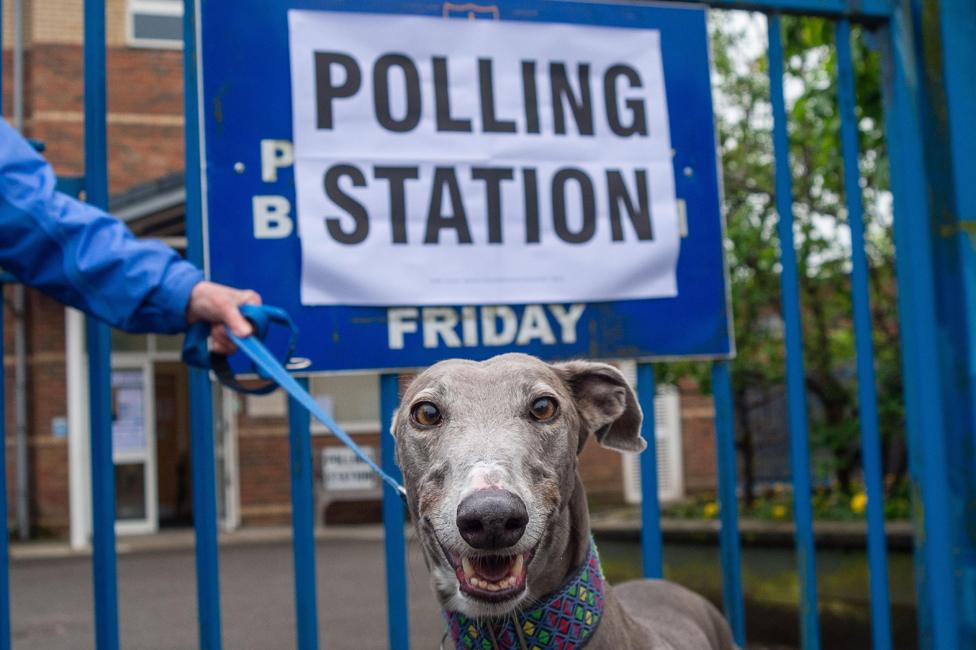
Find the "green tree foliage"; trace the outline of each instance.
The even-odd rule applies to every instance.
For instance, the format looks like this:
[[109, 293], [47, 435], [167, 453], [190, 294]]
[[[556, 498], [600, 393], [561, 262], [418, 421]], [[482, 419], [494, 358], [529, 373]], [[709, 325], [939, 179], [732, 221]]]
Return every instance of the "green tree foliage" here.
[[[833, 479], [847, 491], [860, 468], [858, 408], [850, 282], [850, 241], [845, 203], [836, 88], [836, 55], [832, 22], [813, 18], [784, 18], [785, 67], [796, 241], [800, 280], [806, 383], [809, 396], [811, 439], [818, 477]], [[754, 430], [749, 413], [763, 409], [770, 397], [780, 394], [785, 381], [784, 334], [780, 312], [779, 255], [774, 198], [774, 166], [766, 48], [756, 43], [765, 36], [765, 24], [735, 19], [721, 12], [712, 12], [712, 45], [716, 115], [722, 161], [737, 356], [732, 371], [738, 442], [745, 471], [748, 500], [752, 495]], [[894, 264], [878, 55], [870, 49], [870, 35], [856, 28], [853, 41], [861, 156], [862, 192], [865, 210], [878, 395], [888, 472], [899, 476], [904, 472], [903, 421]], [[670, 373], [691, 371], [690, 366], [672, 367]]]

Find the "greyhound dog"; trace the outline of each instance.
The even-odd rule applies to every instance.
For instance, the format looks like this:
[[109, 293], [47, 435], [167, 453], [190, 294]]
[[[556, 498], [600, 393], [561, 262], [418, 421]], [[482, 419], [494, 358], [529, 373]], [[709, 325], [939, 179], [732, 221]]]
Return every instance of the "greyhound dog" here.
[[507, 354], [482, 362], [449, 359], [422, 372], [407, 389], [392, 425], [409, 507], [446, 621], [454, 647], [491, 650], [576, 649], [731, 650], [735, 648], [729, 628], [716, 608], [697, 594], [664, 580], [637, 580], [611, 588], [605, 583], [591, 534], [585, 493], [578, 471], [577, 455], [591, 435], [604, 447], [624, 452], [641, 452], [647, 444], [640, 434], [642, 412], [627, 381], [617, 369], [607, 364], [579, 361], [550, 364], [524, 354]]

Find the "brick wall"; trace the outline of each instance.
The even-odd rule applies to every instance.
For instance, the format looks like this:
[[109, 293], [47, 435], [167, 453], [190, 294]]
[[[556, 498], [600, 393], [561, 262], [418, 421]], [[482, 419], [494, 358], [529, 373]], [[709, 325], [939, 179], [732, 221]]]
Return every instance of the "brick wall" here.
[[680, 389], [682, 420], [683, 463], [685, 490], [690, 493], [713, 491], [717, 488], [717, 478], [716, 453], [713, 402], [711, 396], [702, 395], [693, 383], [682, 383]]
[[[254, 418], [242, 414], [238, 421], [239, 432], [238, 447], [241, 515], [243, 525], [274, 525], [289, 524], [291, 515], [289, 449], [287, 424], [284, 418]], [[319, 466], [320, 453], [323, 448], [342, 444], [331, 435], [312, 435], [314, 473], [317, 486], [321, 481]], [[379, 433], [355, 435], [355, 441], [362, 446], [374, 448], [378, 454], [380, 442]]]
[[[179, 171], [183, 170], [182, 53], [177, 51], [124, 48], [110, 48], [107, 55], [109, 171], [110, 191], [116, 193]], [[59, 175], [83, 175], [83, 105], [82, 52], [79, 45], [36, 45], [32, 50], [27, 83], [29, 99], [27, 130], [30, 136], [44, 141], [47, 146], [45, 154]]]
[[580, 473], [589, 498], [594, 503], [623, 503], [623, 487], [622, 462], [620, 453], [601, 447], [592, 436], [587, 442], [580, 455], [579, 462]]
[[[717, 487], [714, 426], [712, 400], [710, 396], [702, 395], [694, 383], [683, 382], [679, 385], [680, 395], [682, 442], [682, 456], [685, 490], [689, 494], [714, 491]], [[622, 462], [619, 454], [599, 446], [594, 440], [589, 440], [580, 457], [580, 471], [591, 502], [605, 504], [623, 503], [623, 485]]]
[[[54, 438], [51, 425], [54, 418], [66, 416], [65, 358], [64, 353], [64, 309], [52, 300], [36, 292], [28, 291], [26, 325], [28, 358], [26, 394], [27, 398], [28, 484], [32, 527], [48, 534], [64, 534], [68, 527], [67, 448], [66, 439]], [[16, 463], [14, 413], [14, 383], [15, 361], [13, 342], [14, 320], [10, 305], [13, 288], [6, 285], [4, 316], [4, 395], [5, 399], [8, 502], [8, 511], [11, 518], [15, 516], [16, 493], [15, 486]]]
[[[25, 12], [25, 38], [28, 43], [53, 43], [80, 44], [82, 40], [82, 33], [84, 0], [28, 0], [24, 2]], [[126, 44], [126, 0], [106, 0], [106, 40], [109, 46], [122, 46]], [[5, 49], [11, 47], [14, 31], [12, 2], [3, 2], [3, 43]]]

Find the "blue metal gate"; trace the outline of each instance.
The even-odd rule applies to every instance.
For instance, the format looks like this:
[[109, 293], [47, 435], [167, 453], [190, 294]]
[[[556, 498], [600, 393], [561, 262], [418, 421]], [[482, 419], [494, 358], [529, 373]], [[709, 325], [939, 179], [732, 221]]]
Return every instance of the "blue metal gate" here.
[[[768, 15], [769, 79], [774, 122], [775, 191], [781, 258], [782, 317], [785, 323], [789, 425], [803, 650], [820, 648], [801, 321], [783, 75], [782, 13], [818, 15], [834, 20], [844, 182], [852, 244], [851, 272], [862, 451], [866, 487], [873, 649], [893, 649], [888, 595], [880, 449], [858, 158], [858, 142], [851, 44], [853, 22], [874, 33], [883, 50], [886, 128], [894, 203], [902, 351], [915, 525], [916, 584], [921, 647], [948, 650], [976, 647], [976, 456], [976, 422], [973, 410], [976, 394], [976, 222], [976, 134], [961, 121], [976, 112], [976, 56], [966, 35], [976, 33], [976, 11], [969, 0], [699, 0], [716, 9], [749, 9]], [[95, 622], [97, 647], [110, 650], [119, 647], [109, 377], [110, 340], [107, 327], [89, 319], [87, 328], [90, 375]], [[191, 369], [191, 448], [200, 648], [220, 649], [221, 636], [211, 384], [205, 371]], [[738, 643], [746, 645], [737, 515], [735, 445], [729, 363], [717, 362], [712, 369], [716, 419], [724, 607]], [[304, 649], [318, 646], [308, 414], [290, 410], [296, 616], [298, 646]], [[108, 203], [105, 68], [105, 6], [102, 0], [85, 0], [85, 183], [88, 201], [104, 208]], [[384, 486], [383, 508], [390, 648], [409, 647], [403, 509], [396, 493]], [[185, 0], [184, 23], [186, 169], [199, 169], [195, 0]], [[653, 444], [642, 457], [644, 574], [662, 575], [662, 551]], [[188, 257], [202, 267], [203, 253], [199, 175], [190, 173], [186, 176]], [[10, 647], [8, 550], [6, 536], [0, 536], [0, 649]], [[643, 363], [638, 370], [638, 396], [646, 414], [644, 436], [653, 441], [654, 367]], [[380, 377], [382, 427], [385, 432], [398, 399], [398, 376]], [[382, 436], [382, 467], [396, 476], [391, 436]], [[0, 489], [6, 486], [5, 446], [0, 444]], [[6, 521], [6, 495], [0, 493], [0, 520]], [[0, 400], [0, 432], [5, 420]]]

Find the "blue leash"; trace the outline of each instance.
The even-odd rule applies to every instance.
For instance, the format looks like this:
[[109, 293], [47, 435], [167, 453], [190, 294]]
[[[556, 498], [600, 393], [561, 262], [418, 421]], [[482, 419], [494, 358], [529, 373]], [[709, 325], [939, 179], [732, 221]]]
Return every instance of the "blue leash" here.
[[289, 328], [290, 337], [284, 363], [291, 359], [297, 342], [297, 328], [287, 312], [277, 307], [269, 306], [242, 305], [240, 309], [243, 316], [253, 324], [255, 333], [247, 338], [240, 338], [227, 330], [231, 339], [250, 360], [258, 376], [267, 381], [265, 385], [256, 388], [243, 386], [236, 378], [231, 370], [226, 356], [210, 352], [207, 347], [207, 339], [211, 327], [209, 323], [197, 323], [190, 328], [185, 339], [182, 354], [183, 361], [192, 366], [213, 371], [221, 383], [235, 391], [247, 394], [265, 395], [280, 387], [322, 423], [362, 461], [366, 464], [406, 502], [406, 490], [392, 477], [381, 469], [288, 373], [284, 366], [268, 349], [264, 343], [272, 323]]

